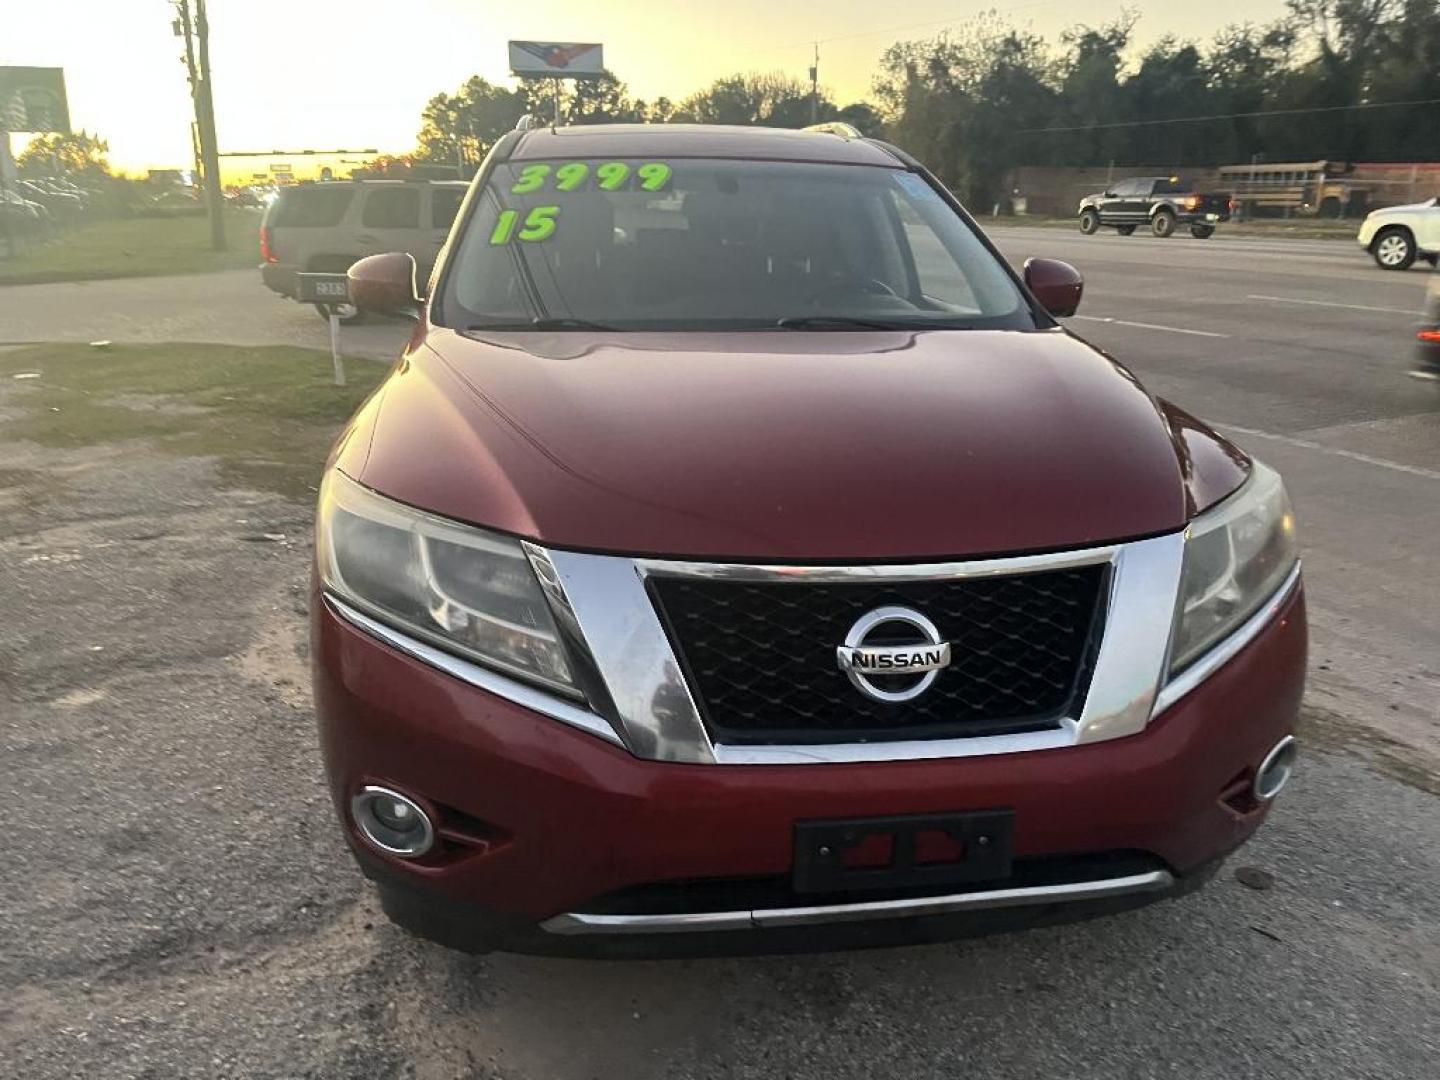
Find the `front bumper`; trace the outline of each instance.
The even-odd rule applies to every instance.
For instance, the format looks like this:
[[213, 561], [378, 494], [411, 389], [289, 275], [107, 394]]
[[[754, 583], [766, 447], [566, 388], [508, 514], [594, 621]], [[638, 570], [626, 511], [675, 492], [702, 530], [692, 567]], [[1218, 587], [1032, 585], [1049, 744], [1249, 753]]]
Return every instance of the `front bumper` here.
[[292, 265], [277, 263], [261, 263], [260, 268], [263, 285], [284, 297], [294, 297], [297, 293], [297, 280], [298, 268]]
[[[315, 598], [312, 627], [317, 713], [332, 793], [360, 862], [381, 884], [386, 909], [401, 923], [457, 947], [570, 952], [698, 951], [709, 945], [727, 952], [895, 943], [1058, 921], [1136, 905], [1194, 887], [1262, 822], [1267, 806], [1241, 796], [1257, 763], [1292, 728], [1303, 686], [1306, 646], [1303, 592], [1298, 584], [1259, 634], [1211, 675], [1134, 735], [1102, 742], [1020, 753], [920, 760], [792, 765], [701, 765], [651, 761], [452, 677], [377, 640]], [[602, 898], [657, 883], [788, 878], [795, 821], [998, 809], [1014, 810], [1016, 862], [1117, 853], [1144, 856], [1163, 874], [1140, 887], [1066, 901], [1041, 893], [1004, 907], [965, 901], [949, 912], [895, 910], [893, 918], [855, 923], [818, 919], [823, 925], [767, 926], [763, 918], [701, 934], [613, 934], [577, 926], [565, 917], [603, 909]], [[399, 787], [432, 807], [452, 842], [435, 858], [408, 863], [364, 848], [344, 808], [360, 785], [377, 782]]]
[[1192, 211], [1182, 210], [1176, 213], [1177, 223], [1187, 225], [1215, 225], [1227, 223], [1231, 220], [1231, 212], [1227, 209], [1221, 211], [1200, 209]]

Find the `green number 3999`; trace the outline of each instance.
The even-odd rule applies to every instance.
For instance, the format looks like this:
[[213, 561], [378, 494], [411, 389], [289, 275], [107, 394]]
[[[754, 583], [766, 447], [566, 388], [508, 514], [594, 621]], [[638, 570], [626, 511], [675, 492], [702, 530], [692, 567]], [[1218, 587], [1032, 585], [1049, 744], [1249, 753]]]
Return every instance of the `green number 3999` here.
[[616, 161], [593, 164], [575, 161], [553, 167], [545, 163], [537, 163], [524, 166], [511, 188], [512, 194], [530, 194], [541, 190], [549, 183], [559, 192], [572, 192], [584, 189], [593, 175], [595, 187], [603, 191], [617, 191], [625, 188], [633, 176], [642, 192], [657, 192], [665, 188], [673, 175], [672, 167], [662, 162], [647, 162], [633, 169], [625, 163]]

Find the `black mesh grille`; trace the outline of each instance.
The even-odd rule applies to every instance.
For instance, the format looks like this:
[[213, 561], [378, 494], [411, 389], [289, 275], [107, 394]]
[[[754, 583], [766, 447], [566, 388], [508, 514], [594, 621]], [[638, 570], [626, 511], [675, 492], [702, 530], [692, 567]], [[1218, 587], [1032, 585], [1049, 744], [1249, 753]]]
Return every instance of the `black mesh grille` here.
[[[652, 577], [651, 588], [713, 738], [724, 743], [825, 742], [949, 737], [1006, 733], [1052, 727], [1082, 704], [1099, 629], [1099, 599], [1108, 567], [1097, 565], [1005, 577], [907, 582], [748, 582]], [[859, 617], [886, 604], [908, 607], [929, 618], [952, 647], [951, 663], [921, 696], [904, 703], [882, 703], [863, 695], [837, 666], [836, 650]], [[903, 689], [915, 676], [874, 677], [881, 688]]]

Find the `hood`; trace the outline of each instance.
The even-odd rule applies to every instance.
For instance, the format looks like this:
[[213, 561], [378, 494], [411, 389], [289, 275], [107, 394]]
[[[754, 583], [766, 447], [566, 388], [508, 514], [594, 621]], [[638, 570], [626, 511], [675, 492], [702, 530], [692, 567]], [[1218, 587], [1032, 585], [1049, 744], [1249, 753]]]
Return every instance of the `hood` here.
[[1440, 197], [1435, 197], [1418, 203], [1387, 206], [1370, 212], [1366, 217], [1381, 217], [1389, 214], [1411, 212], [1436, 208], [1440, 206]]
[[440, 514], [564, 547], [637, 554], [772, 561], [942, 558], [1071, 548], [1179, 529], [1193, 511], [1188, 454], [1173, 422], [1120, 365], [1064, 331], [637, 333], [486, 334], [484, 340], [433, 327], [408, 354], [341, 443], [338, 466], [381, 493]]

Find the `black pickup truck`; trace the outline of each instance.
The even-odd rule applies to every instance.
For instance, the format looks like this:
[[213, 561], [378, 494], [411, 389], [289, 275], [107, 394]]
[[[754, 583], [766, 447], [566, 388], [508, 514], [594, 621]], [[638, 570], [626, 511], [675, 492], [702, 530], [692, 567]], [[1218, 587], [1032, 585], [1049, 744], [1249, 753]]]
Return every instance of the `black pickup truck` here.
[[1079, 223], [1082, 234], [1092, 235], [1102, 226], [1114, 227], [1121, 235], [1131, 235], [1139, 225], [1147, 225], [1154, 235], [1161, 238], [1171, 236], [1178, 225], [1188, 225], [1192, 236], [1201, 240], [1211, 236], [1217, 224], [1230, 219], [1231, 200], [1228, 193], [1199, 193], [1188, 180], [1172, 177], [1138, 177], [1114, 181], [1106, 192], [1084, 196], [1079, 205]]

